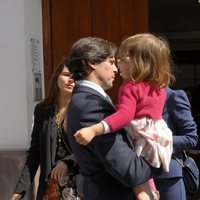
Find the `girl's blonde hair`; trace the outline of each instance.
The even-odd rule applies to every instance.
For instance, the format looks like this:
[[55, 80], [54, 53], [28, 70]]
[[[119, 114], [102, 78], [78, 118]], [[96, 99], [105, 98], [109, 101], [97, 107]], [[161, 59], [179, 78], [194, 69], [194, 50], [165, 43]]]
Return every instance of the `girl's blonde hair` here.
[[122, 59], [130, 63], [129, 74], [128, 79], [138, 82], [142, 81], [143, 82], [147, 82], [151, 83], [157, 87], [163, 87], [168, 86], [175, 80], [173, 70], [173, 64], [171, 56], [170, 49], [168, 43], [164, 38], [158, 37], [149, 33], [142, 34], [137, 34], [133, 36], [129, 37], [122, 42], [118, 50], [117, 57], [119, 58], [119, 62]]

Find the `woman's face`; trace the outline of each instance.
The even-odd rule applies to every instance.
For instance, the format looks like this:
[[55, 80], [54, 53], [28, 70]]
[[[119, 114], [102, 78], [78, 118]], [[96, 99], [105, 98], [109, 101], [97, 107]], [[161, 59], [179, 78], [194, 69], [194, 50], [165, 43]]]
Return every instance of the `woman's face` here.
[[75, 83], [73, 79], [71, 78], [71, 74], [68, 69], [67, 67], [64, 67], [61, 73], [58, 77], [58, 86], [60, 90], [60, 93], [65, 94], [71, 94], [73, 89], [75, 85]]

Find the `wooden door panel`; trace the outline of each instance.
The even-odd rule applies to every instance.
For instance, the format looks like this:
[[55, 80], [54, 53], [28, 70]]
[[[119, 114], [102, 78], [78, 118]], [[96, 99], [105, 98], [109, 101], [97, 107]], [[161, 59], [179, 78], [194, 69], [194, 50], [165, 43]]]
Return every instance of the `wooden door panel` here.
[[[136, 33], [148, 31], [148, 0], [42, 0], [43, 12], [43, 31], [44, 61], [45, 83], [45, 91], [47, 90], [51, 74], [53, 69], [60, 61], [64, 57], [68, 55], [70, 48], [75, 41], [82, 37], [91, 36], [95, 36], [110, 40], [119, 45], [122, 39]], [[117, 76], [112, 89], [108, 91], [115, 103], [117, 103], [117, 95], [119, 87], [122, 82], [121, 78]]]
[[92, 1], [92, 19], [91, 23], [92, 31], [92, 35], [98, 37], [106, 38], [106, 25], [105, 27], [106, 19], [106, 0], [94, 0], [96, 1]]
[[147, 32], [148, 30], [148, 0], [134, 0], [133, 3], [133, 10], [134, 18], [133, 16], [134, 32], [132, 33], [137, 34], [135, 33]]
[[51, 14], [52, 20], [51, 18], [52, 24], [51, 22], [52, 32], [52, 42], [53, 62], [53, 66], [55, 67], [63, 56], [67, 56], [69, 52], [69, 48], [75, 41], [81, 37], [87, 36], [91, 35], [91, 0], [58, 0], [60, 1], [55, 0], [51, 0], [51, 10], [52, 16]]
[[132, 1], [134, 0], [123, 0], [125, 1], [120, 1], [120, 11], [121, 37], [123, 39], [127, 37], [137, 33], [146, 32], [148, 29], [148, 1], [144, 0], [136, 1], [138, 0]]
[[123, 1], [124, 2], [120, 1], [120, 15], [121, 37], [123, 39], [133, 34], [134, 34], [134, 23], [133, 21], [134, 15], [133, 11], [130, 10], [133, 10], [133, 1], [131, 0], [125, 0]]

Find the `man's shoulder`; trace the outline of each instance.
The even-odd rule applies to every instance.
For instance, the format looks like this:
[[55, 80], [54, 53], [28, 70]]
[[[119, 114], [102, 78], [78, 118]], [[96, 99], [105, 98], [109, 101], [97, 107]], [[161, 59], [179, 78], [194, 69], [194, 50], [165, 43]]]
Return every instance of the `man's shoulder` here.
[[84, 86], [80, 86], [75, 88], [74, 89], [71, 100], [73, 103], [77, 103], [82, 105], [85, 104], [91, 105], [95, 104], [102, 105], [109, 103], [106, 101], [108, 101], [106, 97], [101, 94], [101, 93], [94, 89], [89, 87]]
[[102, 97], [103, 95], [101, 93], [94, 89], [90, 87], [79, 85], [78, 85], [74, 88], [73, 93], [73, 95], [77, 94], [78, 95], [85, 95], [83, 96], [90, 95], [96, 95]]

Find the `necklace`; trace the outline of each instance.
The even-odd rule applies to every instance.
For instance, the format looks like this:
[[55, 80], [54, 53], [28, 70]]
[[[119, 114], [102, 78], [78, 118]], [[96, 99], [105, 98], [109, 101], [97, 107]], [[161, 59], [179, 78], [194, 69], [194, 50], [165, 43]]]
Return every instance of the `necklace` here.
[[58, 127], [62, 126], [65, 121], [65, 118], [66, 113], [65, 109], [63, 113], [63, 111], [60, 111], [60, 114], [57, 107], [56, 105], [54, 114], [55, 118], [55, 122]]
[[62, 157], [63, 158], [66, 154], [68, 150], [69, 155], [70, 154], [72, 154], [72, 152], [69, 146], [65, 140], [63, 134], [66, 133], [63, 127], [64, 120], [62, 121], [61, 122], [60, 115], [59, 117], [57, 106], [55, 109], [55, 122], [57, 126], [57, 131], [58, 141], [58, 145], [57, 152], [58, 156]]

